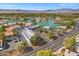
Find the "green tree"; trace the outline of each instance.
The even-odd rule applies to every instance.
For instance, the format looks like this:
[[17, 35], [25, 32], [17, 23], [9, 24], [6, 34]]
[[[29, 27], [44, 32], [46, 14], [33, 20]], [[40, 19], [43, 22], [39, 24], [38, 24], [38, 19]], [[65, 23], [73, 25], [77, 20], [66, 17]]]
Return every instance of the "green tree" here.
[[34, 37], [31, 37], [30, 41], [32, 45], [36, 46], [40, 44], [39, 43], [38, 40], [36, 36], [32, 36]]
[[21, 44], [21, 48], [24, 49], [28, 46], [27, 45], [26, 41], [23, 40]]
[[38, 51], [37, 51], [36, 55], [39, 56], [52, 56], [52, 51], [50, 50], [40, 50]]
[[41, 38], [37, 36], [32, 36], [34, 37], [31, 37], [30, 41], [33, 46], [38, 46], [42, 44], [44, 44], [43, 39], [41, 39]]
[[13, 30], [14, 36], [16, 36], [18, 35], [18, 33], [15, 29]]
[[0, 26], [0, 39], [4, 39], [5, 37], [4, 31], [5, 29], [3, 25], [1, 28]]
[[3, 26], [1, 27], [0, 28], [0, 39], [3, 40], [4, 45], [7, 43], [5, 33], [4, 35], [5, 27]]
[[0, 32], [4, 32], [5, 30], [5, 26], [1, 26], [0, 28]]
[[49, 39], [52, 39], [53, 37], [53, 36], [52, 32], [48, 32], [47, 34]]
[[71, 37], [68, 37], [64, 39], [63, 44], [65, 47], [71, 50], [73, 50], [75, 46], [76, 43], [75, 38]]

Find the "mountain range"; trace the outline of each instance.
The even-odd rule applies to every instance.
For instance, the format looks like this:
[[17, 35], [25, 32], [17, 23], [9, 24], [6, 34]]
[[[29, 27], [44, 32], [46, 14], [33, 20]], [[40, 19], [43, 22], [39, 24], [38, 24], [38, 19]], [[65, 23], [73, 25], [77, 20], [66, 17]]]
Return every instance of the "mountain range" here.
[[64, 9], [60, 9], [52, 10], [54, 9], [48, 10], [27, 10], [15, 9], [0, 9], [0, 13], [79, 13], [79, 9], [70, 9], [66, 8]]

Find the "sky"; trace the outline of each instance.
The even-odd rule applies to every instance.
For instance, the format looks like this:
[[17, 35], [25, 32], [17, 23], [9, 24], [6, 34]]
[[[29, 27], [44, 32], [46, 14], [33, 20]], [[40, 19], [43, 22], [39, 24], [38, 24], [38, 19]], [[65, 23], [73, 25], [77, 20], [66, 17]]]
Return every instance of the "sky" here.
[[0, 9], [16, 9], [29, 10], [48, 10], [55, 9], [53, 10], [57, 9], [66, 8], [75, 9], [79, 9], [79, 3], [0, 3]]

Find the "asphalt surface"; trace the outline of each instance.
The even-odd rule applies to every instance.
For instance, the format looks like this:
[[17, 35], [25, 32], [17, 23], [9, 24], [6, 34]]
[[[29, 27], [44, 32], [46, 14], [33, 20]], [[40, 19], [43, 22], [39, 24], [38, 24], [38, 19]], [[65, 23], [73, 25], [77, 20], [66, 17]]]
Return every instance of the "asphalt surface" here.
[[21, 55], [22, 56], [34, 56], [38, 50], [47, 49], [52, 49], [54, 51], [58, 49], [63, 46], [62, 44], [65, 37], [72, 36], [78, 32], [79, 30], [79, 23], [76, 23], [76, 24], [72, 30], [67, 34], [66, 34], [63, 36], [54, 41], [51, 41], [44, 45], [29, 52]]

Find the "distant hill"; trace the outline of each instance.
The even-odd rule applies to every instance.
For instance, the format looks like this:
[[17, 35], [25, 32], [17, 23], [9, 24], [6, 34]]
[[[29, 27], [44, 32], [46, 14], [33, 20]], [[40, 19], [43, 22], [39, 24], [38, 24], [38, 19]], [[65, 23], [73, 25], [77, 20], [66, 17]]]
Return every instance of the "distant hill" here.
[[79, 13], [79, 9], [72, 9], [64, 8], [66, 9], [62, 9], [52, 10], [24, 10], [16, 9], [17, 10], [10, 9], [12, 10], [8, 9], [0, 9], [0, 14], [3, 13]]

